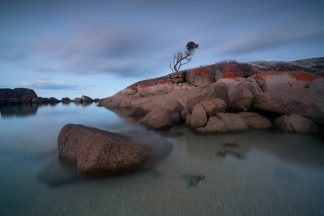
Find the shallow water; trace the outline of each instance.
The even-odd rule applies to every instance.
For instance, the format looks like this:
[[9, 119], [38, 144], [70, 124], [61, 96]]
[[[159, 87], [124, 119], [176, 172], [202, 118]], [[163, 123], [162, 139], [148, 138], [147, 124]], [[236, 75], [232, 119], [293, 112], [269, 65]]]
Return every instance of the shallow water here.
[[[273, 131], [253, 131], [242, 133], [203, 136], [193, 133], [184, 127], [174, 127], [171, 131], [159, 132], [149, 131], [135, 124], [128, 123], [110, 111], [92, 105], [88, 106], [62, 105], [53, 106], [30, 107], [1, 110], [0, 131], [0, 215], [145, 215], [324, 215], [324, 143], [314, 136], [290, 134]], [[73, 171], [61, 167], [57, 160], [56, 140], [60, 129], [67, 123], [76, 123], [127, 134], [141, 133], [144, 137], [157, 135], [173, 144], [172, 152], [151, 170], [121, 176], [89, 180], [75, 179]]]

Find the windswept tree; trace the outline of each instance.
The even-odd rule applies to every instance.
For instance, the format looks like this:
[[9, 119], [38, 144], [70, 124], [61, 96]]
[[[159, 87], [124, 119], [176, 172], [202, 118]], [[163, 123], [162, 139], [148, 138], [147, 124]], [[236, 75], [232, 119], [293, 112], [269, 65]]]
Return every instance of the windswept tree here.
[[193, 55], [195, 51], [198, 47], [199, 45], [192, 41], [191, 41], [186, 44], [186, 50], [182, 52], [179, 52], [175, 53], [173, 58], [171, 62], [170, 63], [169, 68], [174, 72], [178, 72], [182, 66], [188, 63], [192, 60]]

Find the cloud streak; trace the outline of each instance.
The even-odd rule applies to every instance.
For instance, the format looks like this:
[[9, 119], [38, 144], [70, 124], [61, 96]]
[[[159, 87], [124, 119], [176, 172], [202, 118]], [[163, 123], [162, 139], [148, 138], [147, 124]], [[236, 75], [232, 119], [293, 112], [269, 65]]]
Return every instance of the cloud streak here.
[[80, 90], [80, 87], [76, 85], [72, 85], [66, 84], [62, 82], [55, 82], [47, 80], [39, 80], [29, 83], [24, 83], [23, 82], [22, 87], [34, 89], [49, 90]]

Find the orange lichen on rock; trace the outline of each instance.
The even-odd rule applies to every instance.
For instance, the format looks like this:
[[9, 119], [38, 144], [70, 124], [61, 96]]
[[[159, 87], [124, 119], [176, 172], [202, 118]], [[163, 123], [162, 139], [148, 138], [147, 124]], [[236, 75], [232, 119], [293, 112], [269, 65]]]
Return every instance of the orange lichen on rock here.
[[206, 68], [207, 67], [203, 68], [199, 68], [194, 70], [195, 75], [198, 76], [208, 77], [209, 76], [211, 71], [210, 68]]
[[262, 71], [264, 72], [256, 73], [250, 77], [256, 80], [261, 80], [266, 78], [270, 76], [276, 76], [287, 75], [294, 79], [298, 81], [309, 82], [311, 82], [320, 77], [320, 76], [317, 75], [312, 73], [301, 71]]

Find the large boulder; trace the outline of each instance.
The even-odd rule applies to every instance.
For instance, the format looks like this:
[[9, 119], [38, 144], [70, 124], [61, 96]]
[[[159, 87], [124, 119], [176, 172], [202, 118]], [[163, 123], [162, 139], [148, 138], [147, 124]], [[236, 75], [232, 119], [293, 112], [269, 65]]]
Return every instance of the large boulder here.
[[249, 129], [249, 127], [244, 119], [240, 114], [230, 113], [217, 113], [216, 116], [213, 116], [209, 118], [205, 126], [197, 128], [196, 129], [197, 132], [204, 133], [221, 133], [230, 132], [241, 131]]
[[37, 98], [37, 96], [34, 90], [26, 88], [16, 88], [12, 89], [8, 88], [2, 88], [4, 89], [0, 89], [0, 104], [15, 103], [31, 103], [34, 98]]
[[224, 122], [217, 116], [213, 116], [209, 118], [207, 123], [205, 127], [201, 127], [196, 129], [197, 132], [204, 133], [223, 133], [228, 132], [228, 129]]
[[193, 108], [193, 110], [190, 117], [190, 126], [194, 128], [202, 127], [206, 125], [208, 118], [207, 119], [207, 114], [202, 104], [198, 103], [200, 104], [196, 104]]
[[316, 124], [311, 120], [303, 116], [293, 114], [291, 115], [283, 115], [276, 119], [275, 124], [276, 128], [286, 131], [300, 133], [316, 133], [318, 129]]
[[214, 98], [216, 99], [205, 100], [201, 102], [201, 104], [209, 117], [212, 116], [216, 115], [216, 113], [221, 112], [225, 112], [226, 110], [226, 104], [223, 99]]
[[61, 130], [58, 137], [58, 149], [60, 158], [64, 161], [75, 164], [77, 168], [81, 173], [88, 174], [115, 174], [133, 170], [137, 168], [151, 157], [151, 150], [144, 146], [135, 143], [128, 137], [124, 135], [101, 130], [81, 125], [67, 124]]
[[170, 112], [167, 110], [163, 108], [156, 106], [147, 114], [146, 114], [144, 118], [140, 120], [140, 123], [145, 125], [149, 127], [149, 128], [158, 129], [165, 129], [172, 126], [173, 122], [173, 118]]
[[263, 72], [257, 73], [250, 77], [250, 79], [254, 79], [259, 85], [263, 91], [270, 91], [279, 87], [303, 88], [305, 88], [306, 87], [315, 80], [320, 77], [314, 73], [310, 73], [302, 71], [265, 71]]
[[239, 113], [242, 118], [243, 116], [243, 118], [249, 127], [249, 128], [258, 129], [262, 129], [271, 128], [272, 126], [272, 124], [270, 120], [263, 116], [257, 113], [253, 112], [243, 112]]
[[249, 129], [249, 128], [246, 122], [242, 116], [238, 114], [234, 113], [217, 113], [217, 117], [219, 117], [224, 123], [228, 129], [228, 131], [238, 131], [245, 130]]
[[317, 121], [324, 122], [324, 91], [316, 89], [302, 88], [303, 89], [286, 87], [281, 87], [267, 92], [257, 93], [254, 98], [252, 106], [255, 109], [263, 110], [280, 114], [293, 114], [302, 115], [313, 119]]

